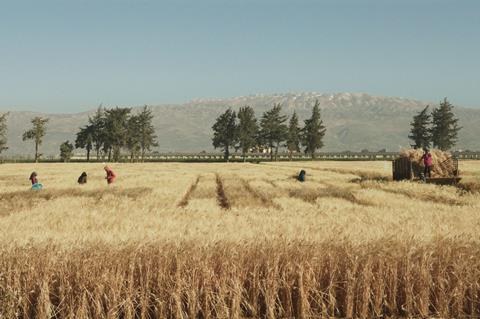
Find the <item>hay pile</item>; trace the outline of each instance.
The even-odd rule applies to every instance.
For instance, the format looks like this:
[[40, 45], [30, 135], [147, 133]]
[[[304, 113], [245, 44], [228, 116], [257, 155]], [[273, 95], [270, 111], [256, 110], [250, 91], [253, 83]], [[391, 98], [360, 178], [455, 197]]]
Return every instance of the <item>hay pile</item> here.
[[[437, 149], [433, 149], [429, 151], [432, 155], [433, 162], [432, 171], [432, 178], [445, 177], [451, 177], [455, 175], [455, 169], [451, 154]], [[423, 173], [424, 168], [424, 164], [422, 159], [423, 153], [424, 153], [422, 149], [404, 149], [400, 151], [400, 157], [408, 157], [412, 162], [413, 167], [414, 171], [418, 170]]]

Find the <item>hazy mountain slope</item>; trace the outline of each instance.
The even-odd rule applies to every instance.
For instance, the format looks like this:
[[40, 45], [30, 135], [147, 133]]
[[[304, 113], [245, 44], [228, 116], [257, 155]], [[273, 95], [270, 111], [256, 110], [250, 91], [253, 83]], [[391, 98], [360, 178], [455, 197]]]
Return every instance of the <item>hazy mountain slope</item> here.
[[[159, 137], [160, 151], [194, 151], [211, 150], [211, 127], [216, 117], [228, 107], [237, 108], [244, 105], [251, 105], [256, 111], [258, 117], [275, 103], [282, 103], [285, 114], [290, 115], [295, 109], [302, 120], [309, 116], [315, 99], [319, 100], [327, 131], [324, 150], [358, 150], [365, 149], [374, 150], [385, 149], [394, 151], [409, 145], [408, 136], [409, 124], [413, 115], [428, 103], [409, 99], [373, 96], [366, 94], [352, 94], [348, 93], [332, 94], [304, 93], [296, 94], [260, 95], [214, 100], [197, 100], [177, 105], [161, 105], [152, 107], [155, 117], [154, 123]], [[68, 139], [73, 142], [77, 128], [85, 124], [90, 113], [71, 114], [41, 115], [49, 117], [48, 134], [41, 149], [44, 154], [57, 154], [60, 143]], [[39, 113], [11, 112], [8, 120], [9, 130], [9, 148], [8, 155], [24, 155], [31, 154], [33, 150], [33, 142], [21, 142], [22, 132], [30, 125], [28, 121]], [[456, 112], [462, 127], [458, 148], [480, 150], [480, 110], [457, 107]]]

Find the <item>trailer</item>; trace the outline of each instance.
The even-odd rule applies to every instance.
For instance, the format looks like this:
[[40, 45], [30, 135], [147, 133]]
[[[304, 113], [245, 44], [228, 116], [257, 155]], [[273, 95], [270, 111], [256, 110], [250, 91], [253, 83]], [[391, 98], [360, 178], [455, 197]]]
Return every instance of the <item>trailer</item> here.
[[428, 183], [443, 185], [454, 185], [458, 183], [461, 179], [459, 172], [458, 165], [458, 159], [455, 157], [451, 157], [443, 162], [435, 165], [440, 165], [444, 167], [453, 167], [453, 170], [450, 170], [450, 174], [447, 176], [428, 178], [424, 176], [423, 166], [407, 157], [400, 157], [393, 160], [392, 163], [392, 172], [394, 181], [402, 181], [406, 180], [413, 181], [422, 181]]

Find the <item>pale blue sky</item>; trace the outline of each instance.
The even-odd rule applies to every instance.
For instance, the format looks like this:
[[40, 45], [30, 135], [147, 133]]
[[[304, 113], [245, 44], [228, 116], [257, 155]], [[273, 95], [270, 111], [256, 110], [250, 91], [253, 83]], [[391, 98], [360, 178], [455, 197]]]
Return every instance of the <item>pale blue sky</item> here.
[[216, 98], [263, 93], [299, 91], [336, 92], [363, 92], [379, 95], [406, 97], [436, 101], [447, 95], [455, 105], [480, 107], [480, 0], [406, 0], [256, 1], [244, 0], [168, 1], [48, 0], [40, 1], [0, 0], [0, 110], [27, 110], [51, 112], [76, 112], [91, 109], [102, 103], [106, 105], [137, 105], [184, 102], [194, 98]]

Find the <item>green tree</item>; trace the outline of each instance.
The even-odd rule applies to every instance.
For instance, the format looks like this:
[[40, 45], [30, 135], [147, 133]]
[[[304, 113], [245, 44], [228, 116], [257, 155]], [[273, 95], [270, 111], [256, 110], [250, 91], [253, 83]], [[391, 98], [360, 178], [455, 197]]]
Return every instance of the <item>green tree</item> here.
[[40, 117], [36, 117], [31, 120], [32, 128], [24, 132], [22, 137], [23, 141], [30, 140], [34, 140], [35, 146], [35, 162], [39, 162], [38, 161], [42, 154], [39, 153], [39, 146], [43, 143], [43, 138], [46, 133], [46, 125], [50, 119]]
[[289, 157], [291, 161], [292, 157], [292, 156], [294, 152], [299, 152], [300, 150], [301, 136], [301, 129], [299, 126], [299, 122], [298, 117], [295, 111], [294, 112], [291, 117], [289, 122], [287, 138], [286, 142], [286, 146], [289, 153]]
[[410, 125], [411, 125], [410, 135], [408, 137], [415, 143], [411, 145], [416, 149], [423, 148], [428, 148], [431, 142], [431, 138], [429, 125], [431, 124], [431, 117], [428, 112], [429, 106], [427, 105], [423, 110], [413, 117], [413, 120]]
[[314, 160], [316, 150], [324, 146], [323, 140], [326, 130], [322, 120], [321, 121], [320, 109], [318, 100], [316, 100], [312, 110], [312, 114], [311, 118], [304, 121], [305, 125], [302, 131], [302, 144], [305, 148], [305, 153], [310, 155]]
[[257, 122], [253, 108], [249, 106], [244, 106], [239, 109], [238, 113], [238, 117], [239, 121], [237, 129], [238, 129], [238, 138], [239, 146], [242, 152], [243, 160], [246, 161], [246, 155], [249, 150], [256, 145], [256, 138], [258, 130]]
[[108, 142], [106, 141], [107, 137], [106, 130], [106, 117], [104, 108], [100, 105], [95, 113], [92, 117], [89, 117], [89, 125], [92, 129], [92, 140], [93, 148], [95, 149], [97, 161], [100, 157], [100, 152], [103, 148], [108, 150], [108, 146], [104, 147]]
[[94, 130], [95, 130], [94, 126], [90, 124], [91, 125], [87, 125], [84, 127], [80, 128], [80, 130], [77, 134], [77, 136], [75, 142], [75, 147], [78, 148], [85, 149], [87, 152], [87, 162], [91, 161], [90, 160], [90, 154], [93, 147], [94, 141]]
[[130, 161], [133, 162], [136, 157], [137, 157], [141, 150], [141, 129], [139, 121], [139, 115], [132, 115], [128, 120], [128, 124], [127, 126], [128, 132], [127, 136], [126, 145], [125, 145], [128, 150], [130, 154]]
[[236, 113], [230, 109], [228, 109], [222, 114], [217, 118], [215, 123], [212, 127], [214, 134], [212, 141], [214, 148], [223, 148], [224, 152], [224, 158], [228, 163], [230, 154], [230, 147], [234, 146], [237, 140]]
[[157, 138], [155, 134], [155, 129], [153, 123], [153, 119], [154, 117], [151, 110], [145, 105], [138, 115], [138, 127], [140, 150], [140, 155], [143, 162], [145, 155], [147, 151], [151, 151], [151, 147], [158, 147]]
[[440, 103], [439, 107], [435, 108], [432, 113], [432, 127], [431, 132], [432, 142], [433, 146], [442, 150], [448, 150], [456, 144], [458, 133], [460, 131], [461, 127], [458, 126], [458, 119], [454, 117], [453, 108], [454, 107], [446, 98]]
[[271, 160], [277, 160], [277, 156], [279, 147], [282, 142], [286, 140], [288, 132], [288, 129], [285, 123], [287, 120], [287, 116], [281, 114], [282, 107], [279, 103], [278, 104], [274, 104], [273, 108], [263, 113], [262, 118], [260, 122], [259, 141], [261, 145], [267, 146], [270, 150], [270, 154]]
[[60, 157], [62, 161], [67, 162], [70, 160], [73, 155], [74, 146], [67, 140], [67, 141], [61, 144], [60, 147]]
[[7, 144], [7, 119], [8, 113], [3, 113], [5, 114], [0, 115], [0, 153], [8, 149]]
[[105, 124], [104, 150], [108, 152], [109, 156], [108, 157], [109, 160], [119, 161], [121, 154], [121, 149], [126, 146], [128, 131], [128, 121], [131, 110], [131, 108], [122, 108], [116, 107], [116, 108], [105, 110], [106, 117]]

